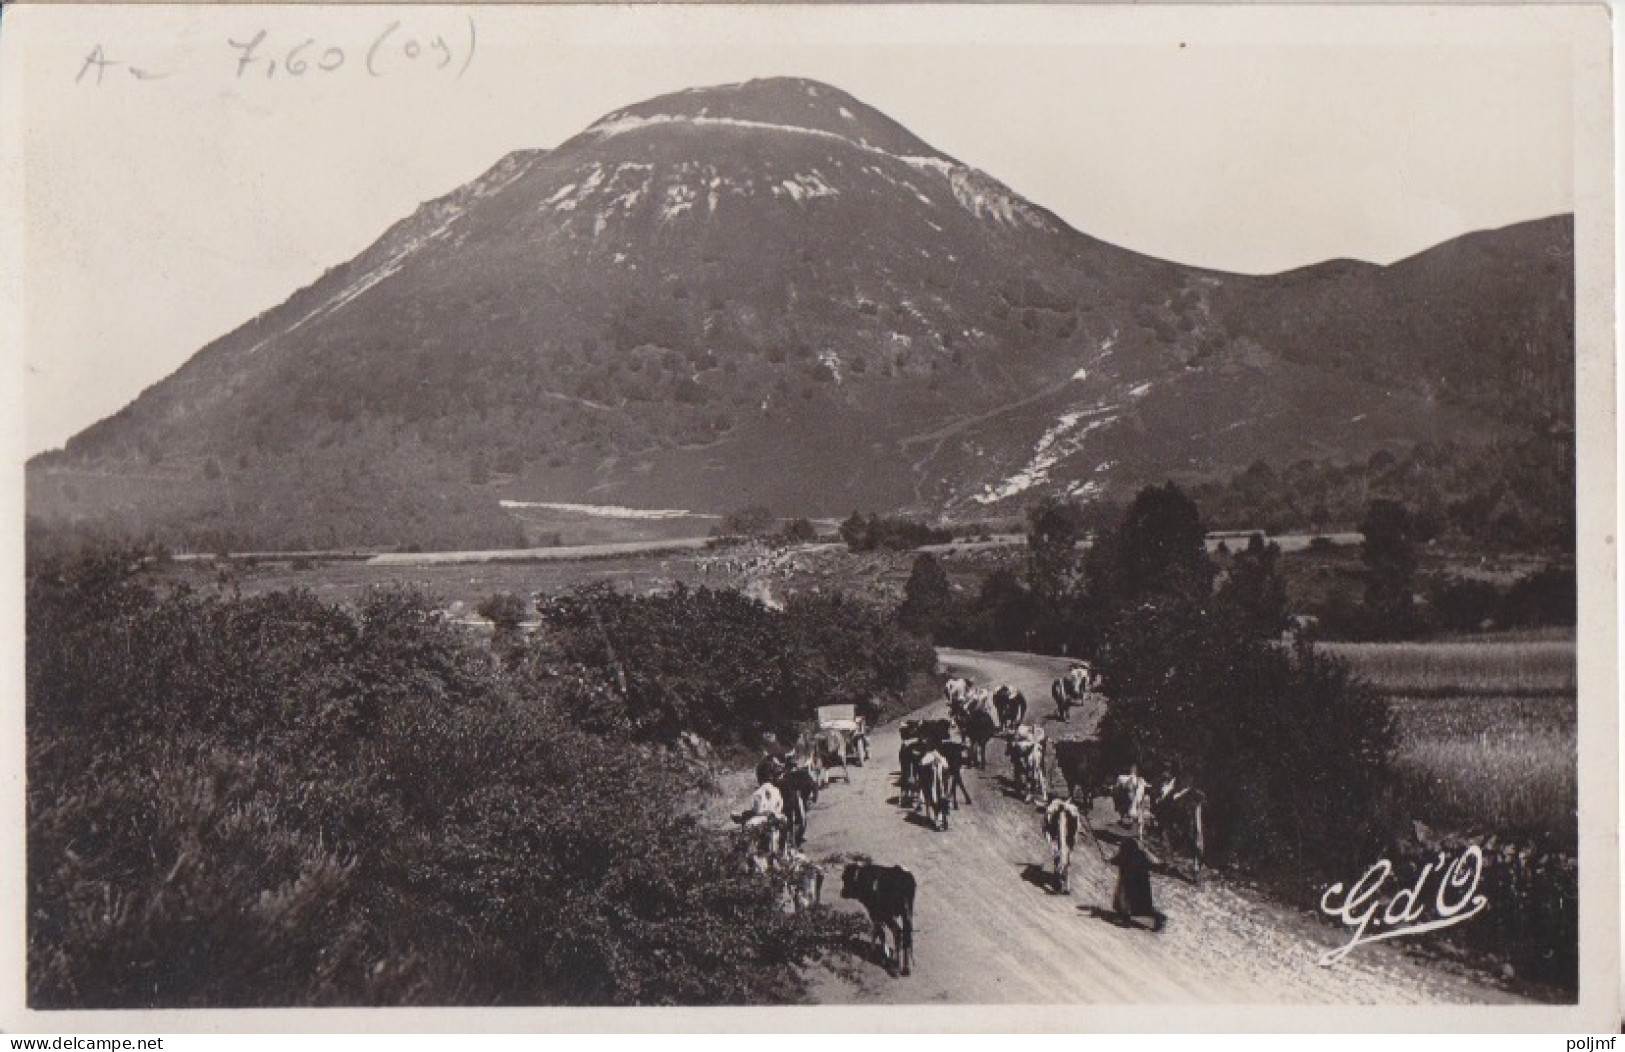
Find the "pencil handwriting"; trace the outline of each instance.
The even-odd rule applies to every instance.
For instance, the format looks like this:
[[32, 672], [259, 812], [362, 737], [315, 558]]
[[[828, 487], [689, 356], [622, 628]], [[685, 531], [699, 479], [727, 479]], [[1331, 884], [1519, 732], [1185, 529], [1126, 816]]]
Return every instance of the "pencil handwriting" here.
[[[346, 75], [379, 78], [412, 73], [460, 79], [471, 66], [479, 43], [474, 17], [465, 15], [465, 24], [454, 31], [441, 27], [426, 30], [398, 19], [383, 25], [368, 36], [354, 39], [315, 35], [278, 36], [265, 28], [225, 38], [220, 58], [205, 58], [209, 70], [217, 69], [232, 80], [282, 81]], [[85, 54], [75, 73], [74, 84], [99, 86], [123, 75], [138, 81], [163, 79], [182, 71], [135, 64], [98, 42]]]

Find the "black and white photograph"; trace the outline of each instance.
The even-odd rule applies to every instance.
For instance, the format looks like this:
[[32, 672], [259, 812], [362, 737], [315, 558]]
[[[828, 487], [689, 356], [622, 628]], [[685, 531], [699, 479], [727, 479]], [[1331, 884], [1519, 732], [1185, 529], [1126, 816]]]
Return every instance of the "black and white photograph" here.
[[503, 1028], [642, 1027], [648, 1008], [715, 1009], [659, 1019], [677, 1028], [898, 1029], [980, 1029], [1617, 1030], [1620, 1020], [1611, 59], [1607, 8], [984, 5], [137, 6], [15, 5], [0, 15], [8, 255], [21, 262], [3, 291], [13, 492], [5, 722], [3, 1023], [11, 1032], [412, 1028], [391, 1009], [516, 1009]]

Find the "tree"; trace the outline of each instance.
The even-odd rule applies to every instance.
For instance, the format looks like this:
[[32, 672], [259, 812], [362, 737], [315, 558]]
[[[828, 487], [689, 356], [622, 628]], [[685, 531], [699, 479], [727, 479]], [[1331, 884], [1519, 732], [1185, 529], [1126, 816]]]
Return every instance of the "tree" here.
[[513, 593], [499, 592], [488, 597], [477, 606], [476, 612], [493, 623], [495, 631], [492, 641], [493, 649], [510, 663], [518, 660], [522, 652], [522, 640], [521, 625], [528, 608], [526, 601]]
[[1030, 636], [1036, 616], [1032, 594], [1012, 571], [1000, 568], [987, 576], [982, 585], [977, 604], [985, 620], [985, 638], [979, 645], [989, 649], [1027, 649], [1030, 645]]
[[1027, 510], [1028, 587], [1041, 606], [1052, 606], [1079, 587], [1077, 544], [1083, 537], [1082, 515], [1076, 504], [1051, 495]]
[[858, 511], [854, 510], [849, 518], [842, 523], [839, 528], [839, 534], [841, 538], [851, 551], [869, 550], [873, 546], [869, 541], [868, 523]]
[[1205, 551], [1205, 530], [1197, 506], [1170, 481], [1162, 487], [1148, 487], [1140, 491], [1117, 528], [1109, 532], [1091, 552], [1087, 563], [1090, 592], [1105, 606], [1121, 608], [1160, 594], [1183, 594], [1200, 597], [1209, 596], [1216, 569]]
[[1247, 547], [1233, 556], [1228, 575], [1219, 593], [1219, 603], [1231, 605], [1249, 633], [1261, 638], [1272, 638], [1284, 631], [1290, 624], [1285, 581], [1279, 571], [1280, 548], [1277, 544], [1265, 541], [1261, 534], [1253, 533]]
[[723, 517], [719, 528], [724, 535], [734, 535], [759, 536], [769, 532], [777, 520], [769, 508], [758, 504], [734, 510]]
[[1417, 561], [1414, 518], [1404, 505], [1394, 500], [1380, 499], [1370, 502], [1360, 524], [1363, 536], [1362, 555], [1366, 570], [1365, 608], [1373, 634], [1392, 638], [1401, 638], [1414, 632], [1418, 624], [1414, 595]]
[[904, 588], [904, 599], [898, 608], [896, 617], [899, 625], [906, 630], [934, 640], [950, 612], [953, 601], [949, 577], [939, 561], [931, 553], [920, 553], [915, 559], [910, 577]]
[[1027, 645], [1041, 653], [1082, 654], [1093, 647], [1092, 622], [1078, 550], [1086, 531], [1085, 515], [1078, 504], [1051, 495], [1028, 509], [1027, 599], [1031, 611]]
[[809, 519], [802, 517], [786, 523], [781, 532], [780, 537], [786, 544], [798, 544], [811, 543], [817, 541], [817, 531]]

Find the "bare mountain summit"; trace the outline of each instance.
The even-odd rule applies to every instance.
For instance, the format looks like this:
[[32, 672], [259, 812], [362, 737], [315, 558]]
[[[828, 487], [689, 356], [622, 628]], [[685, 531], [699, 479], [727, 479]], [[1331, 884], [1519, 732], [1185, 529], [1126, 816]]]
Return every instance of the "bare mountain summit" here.
[[370, 249], [207, 347], [134, 403], [29, 464], [29, 512], [41, 518], [150, 527], [177, 544], [499, 546], [523, 540], [501, 499], [720, 511], [755, 503], [798, 515], [898, 508], [965, 517], [1014, 511], [1043, 492], [1116, 496], [1150, 479], [1223, 475], [1259, 459], [1354, 455], [1419, 440], [1483, 441], [1572, 419], [1572, 226], [1567, 216], [1470, 237], [1393, 267], [1338, 263], [1265, 279], [1210, 272], [1153, 259], [1091, 238], [843, 92], [808, 80], [776, 79], [665, 95], [610, 114], [555, 149], [520, 152], [389, 229]]

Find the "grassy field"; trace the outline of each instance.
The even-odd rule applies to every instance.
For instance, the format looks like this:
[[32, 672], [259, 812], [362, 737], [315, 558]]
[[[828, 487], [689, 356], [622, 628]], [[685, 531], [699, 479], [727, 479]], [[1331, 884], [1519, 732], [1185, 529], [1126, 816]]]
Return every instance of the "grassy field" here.
[[1322, 643], [1318, 649], [1346, 660], [1359, 675], [1385, 694], [1417, 698], [1502, 697], [1572, 697], [1576, 691], [1576, 653], [1574, 640], [1549, 640], [1404, 643]]
[[1417, 807], [1416, 817], [1431, 825], [1463, 833], [1541, 840], [1560, 850], [1573, 850], [1577, 835], [1577, 743], [1574, 700], [1518, 697], [1478, 698], [1397, 698], [1392, 701], [1401, 732], [1396, 758], [1400, 793]]
[[527, 596], [536, 592], [561, 593], [586, 583], [611, 582], [624, 591], [638, 593], [667, 588], [680, 581], [691, 584], [724, 583], [722, 572], [708, 573], [712, 553], [682, 551], [648, 555], [528, 561], [504, 561], [395, 564], [360, 561], [322, 561], [276, 559], [234, 561], [230, 566], [208, 563], [180, 563], [155, 571], [163, 579], [183, 581], [195, 587], [212, 587], [224, 580], [248, 595], [294, 588], [309, 590], [325, 601], [354, 601], [372, 587], [399, 585], [416, 586], [440, 598], [454, 617], [498, 591]]
[[1560, 850], [1572, 850], [1576, 842], [1577, 774], [1576, 654], [1574, 641], [1550, 638], [1415, 644], [1325, 644], [1322, 648], [1347, 660], [1355, 671], [1387, 695], [1399, 728], [1396, 794], [1414, 817], [1432, 826], [1460, 833], [1541, 840]]
[[[533, 557], [515, 558], [503, 553], [471, 560], [470, 553], [434, 553], [381, 556], [372, 559], [275, 556], [233, 559], [228, 565], [206, 558], [173, 563], [153, 569], [159, 580], [183, 581], [196, 588], [212, 588], [226, 580], [246, 595], [291, 588], [308, 589], [327, 601], [355, 600], [373, 586], [412, 585], [437, 595], [451, 615], [458, 618], [495, 592], [560, 594], [583, 584], [608, 582], [627, 592], [643, 593], [683, 583], [692, 586], [731, 587], [781, 600], [794, 592], [836, 591], [886, 605], [900, 602], [916, 552], [848, 552], [844, 545], [823, 543], [779, 550], [755, 543], [713, 549], [613, 552], [577, 546], [540, 551]], [[1025, 550], [1009, 544], [946, 546], [938, 553], [955, 586], [973, 595], [989, 570], [1006, 565], [1020, 571]]]

